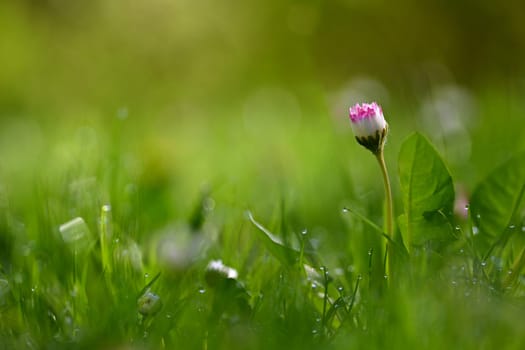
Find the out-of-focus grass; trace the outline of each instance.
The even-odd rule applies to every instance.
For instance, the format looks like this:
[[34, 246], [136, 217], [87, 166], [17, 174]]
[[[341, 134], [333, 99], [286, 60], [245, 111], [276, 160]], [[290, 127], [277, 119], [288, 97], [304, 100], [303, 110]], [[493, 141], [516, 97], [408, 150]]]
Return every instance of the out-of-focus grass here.
[[[341, 211], [347, 205], [381, 226], [382, 186], [374, 160], [354, 142], [345, 114], [332, 116], [330, 111], [290, 118], [278, 114], [288, 106], [283, 101], [273, 113], [225, 111], [215, 119], [152, 119], [130, 112], [53, 124], [29, 117], [2, 120], [0, 158], [1, 343], [7, 348], [74, 347], [199, 348], [345, 348], [353, 345], [361, 347], [416, 348], [518, 348], [524, 339], [521, 298], [499, 290], [481, 277], [468, 250], [460, 246], [446, 255], [443, 263], [430, 268], [421, 276], [408, 270], [396, 277], [387, 291], [377, 271], [383, 257], [378, 256], [380, 237], [358, 218]], [[392, 130], [385, 153], [392, 173], [397, 208], [400, 204], [396, 173], [396, 155], [401, 141], [411, 130], [421, 130], [434, 140], [450, 164], [453, 176], [468, 191], [490, 170], [525, 145], [522, 137], [524, 106], [518, 98], [493, 90], [472, 95], [472, 119], [464, 119], [459, 137], [446, 133], [448, 127], [431, 121], [446, 122], [424, 108], [424, 101], [415, 101], [408, 107], [393, 102], [384, 109]], [[353, 308], [343, 324], [323, 319], [324, 288], [321, 269], [309, 277], [272, 256], [245, 215], [247, 209], [276, 235], [291, 243], [302, 231], [330, 275], [328, 309], [340, 293]], [[238, 285], [214, 285], [206, 282], [206, 264], [216, 258], [238, 270]], [[86, 250], [74, 250], [58, 227], [76, 217], [83, 217], [88, 227]], [[142, 317], [136, 302], [143, 288], [160, 272], [150, 291], [160, 297], [162, 306], [158, 314]], [[101, 261], [101, 207], [111, 205], [109, 249], [110, 269]]]
[[[0, 348], [181, 348], [185, 349], [314, 348], [519, 348], [523, 343], [523, 277], [520, 273], [515, 289], [507, 290], [497, 283], [511, 269], [511, 260], [494, 259], [481, 263], [461, 240], [427, 266], [399, 262], [405, 269], [386, 282], [382, 272], [381, 239], [374, 229], [344, 206], [382, 226], [382, 184], [375, 160], [355, 143], [347, 118], [347, 107], [356, 102], [378, 100], [391, 127], [385, 156], [392, 176], [396, 214], [401, 214], [401, 199], [397, 174], [397, 156], [402, 140], [415, 129], [427, 135], [443, 156], [457, 186], [457, 194], [467, 196], [490, 171], [524, 147], [523, 46], [522, 2], [516, 1], [494, 8], [484, 4], [405, 1], [394, 6], [378, 2], [267, 1], [242, 4], [187, 1], [172, 2], [22, 1], [0, 3]], [[304, 270], [300, 264], [290, 264], [290, 251], [272, 244], [247, 218], [246, 211], [278, 238], [301, 251], [300, 260], [313, 266]], [[238, 271], [238, 277], [226, 280], [206, 268], [214, 258]], [[470, 223], [458, 219], [458, 231], [466, 235]], [[495, 271], [497, 279], [489, 279], [483, 269]], [[509, 252], [513, 260], [520, 252]]]

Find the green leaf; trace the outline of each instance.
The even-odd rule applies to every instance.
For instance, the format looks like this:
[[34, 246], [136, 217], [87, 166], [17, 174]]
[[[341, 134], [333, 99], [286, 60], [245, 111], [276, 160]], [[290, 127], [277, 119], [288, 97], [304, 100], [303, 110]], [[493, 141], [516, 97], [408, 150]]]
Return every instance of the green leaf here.
[[261, 238], [266, 247], [274, 257], [276, 257], [279, 261], [285, 265], [293, 265], [300, 261], [300, 251], [284, 245], [280, 238], [276, 236], [272, 233], [266, 228], [254, 219], [252, 213], [248, 210], [247, 215], [249, 219], [255, 227], [257, 227], [260, 233], [259, 237]]
[[405, 247], [393, 240], [377, 225], [369, 219], [363, 215], [356, 211], [351, 208], [346, 208], [345, 206], [344, 210], [353, 214], [358, 217], [358, 218], [364, 222], [378, 233], [391, 244], [394, 248], [398, 249], [398, 251], [405, 255], [407, 254]]
[[473, 232], [479, 232], [473, 238], [477, 248], [482, 252], [486, 252], [492, 244], [506, 232], [513, 218], [518, 211], [525, 192], [525, 151], [515, 156], [489, 174], [489, 176], [478, 185], [473, 192], [470, 203], [471, 216], [474, 224], [477, 229]]
[[431, 242], [445, 242], [453, 238], [449, 217], [451, 216], [454, 200], [454, 190], [452, 178], [439, 154], [426, 138], [418, 133], [414, 133], [402, 145], [399, 156], [399, 171], [401, 188], [403, 195], [404, 215], [399, 216], [399, 225], [405, 241], [408, 248], [425, 244]]

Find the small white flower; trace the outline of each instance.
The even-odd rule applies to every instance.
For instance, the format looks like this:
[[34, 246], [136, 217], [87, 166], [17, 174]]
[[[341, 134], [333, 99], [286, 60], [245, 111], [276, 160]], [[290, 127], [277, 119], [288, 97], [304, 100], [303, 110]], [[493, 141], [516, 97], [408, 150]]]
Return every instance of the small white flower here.
[[222, 260], [213, 260], [208, 263], [206, 268], [205, 277], [206, 281], [210, 286], [215, 287], [227, 280], [236, 280], [238, 277], [238, 272], [233, 268], [224, 264], [223, 264]]
[[388, 131], [388, 125], [383, 115], [382, 109], [375, 101], [369, 104], [367, 103], [357, 104], [350, 108], [350, 117], [352, 129], [357, 141], [375, 154], [379, 153], [382, 149], [385, 142]]

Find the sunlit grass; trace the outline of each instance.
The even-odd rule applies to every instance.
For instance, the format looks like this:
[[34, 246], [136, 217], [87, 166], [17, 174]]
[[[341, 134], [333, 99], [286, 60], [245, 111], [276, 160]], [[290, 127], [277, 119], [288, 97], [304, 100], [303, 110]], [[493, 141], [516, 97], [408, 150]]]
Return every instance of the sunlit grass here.
[[[146, 118], [87, 118], [56, 126], [27, 119], [3, 121], [0, 173], [0, 308], [0, 344], [6, 348], [194, 348], [198, 349], [297, 348], [518, 348], [523, 341], [522, 275], [518, 276], [509, 290], [503, 281], [521, 252], [514, 249], [481, 261], [469, 243], [473, 227], [470, 219], [458, 219], [456, 233], [458, 239], [438, 256], [421, 257], [398, 254], [396, 278], [386, 283], [381, 252], [384, 239], [374, 226], [382, 226], [382, 179], [371, 156], [356, 145], [347, 125], [332, 121], [327, 115], [305, 115], [300, 119], [253, 120], [234, 115], [208, 120], [158, 120], [152, 123]], [[480, 101], [477, 119], [467, 127], [469, 140], [449, 139], [437, 146], [447, 162], [452, 142], [460, 146], [468, 141], [473, 152], [450, 166], [453, 177], [470, 192], [481, 179], [524, 145], [522, 139], [507, 136], [523, 127], [521, 106], [501, 124], [496, 115], [500, 101], [496, 95], [492, 101]], [[397, 154], [403, 137], [418, 128], [435, 141], [444, 140], [413, 112], [395, 106], [385, 110], [392, 131], [384, 154], [392, 172], [396, 217], [402, 208], [397, 170]], [[523, 213], [519, 211], [511, 244], [518, 248], [522, 241]], [[225, 270], [209, 270], [211, 260], [220, 260], [239, 274], [226, 279]], [[248, 210], [260, 227], [249, 220]], [[268, 240], [265, 230], [277, 241]]]

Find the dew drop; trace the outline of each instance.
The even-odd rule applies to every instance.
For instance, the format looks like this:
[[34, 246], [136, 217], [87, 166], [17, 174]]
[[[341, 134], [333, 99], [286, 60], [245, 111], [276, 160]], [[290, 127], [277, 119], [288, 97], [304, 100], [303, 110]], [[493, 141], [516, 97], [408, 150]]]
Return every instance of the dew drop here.
[[144, 275], [144, 279], [145, 277], [146, 279], [149, 278], [150, 274], [149, 276], [149, 273], [145, 273]]
[[373, 249], [369, 249], [368, 251], [368, 255], [371, 256], [373, 252]]
[[509, 226], [509, 229], [513, 229], [511, 230], [515, 229], [515, 225], [513, 224]]
[[472, 229], [473, 236], [474, 235], [478, 235], [479, 233], [479, 228], [477, 226], [473, 226]]
[[308, 234], [308, 230], [306, 228], [302, 230], [301, 233], [303, 235], [307, 235]]
[[53, 321], [54, 322], [56, 323], [57, 321], [56, 315], [51, 311], [49, 309], [48, 314], [48, 315]]
[[139, 298], [137, 302], [138, 312], [144, 316], [153, 315], [157, 313], [161, 309], [162, 305], [161, 298], [156, 294], [151, 292], [147, 292]]
[[384, 275], [383, 277], [386, 281], [388, 279], [388, 275]]
[[316, 334], [319, 332], [315, 329], [313, 329], [312, 332], [312, 334]]
[[201, 288], [198, 290], [199, 294], [203, 294], [207, 292], [206, 291], [204, 288]]
[[456, 286], [457, 284], [458, 283], [454, 280], [451, 281], [451, 282], [453, 286]]
[[344, 287], [343, 286], [339, 286], [338, 285], [337, 290], [340, 292], [344, 291]]
[[487, 266], [487, 262], [486, 261], [482, 261], [481, 264], [482, 267], [486, 267]]
[[358, 280], [362, 280], [362, 275], [358, 275], [357, 278]]
[[342, 209], [343, 214], [344, 213], [350, 212], [349, 211], [349, 209], [345, 207]]
[[467, 211], [469, 210], [469, 205], [467, 205], [469, 204], [465, 205], [464, 209]]

